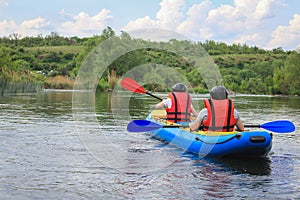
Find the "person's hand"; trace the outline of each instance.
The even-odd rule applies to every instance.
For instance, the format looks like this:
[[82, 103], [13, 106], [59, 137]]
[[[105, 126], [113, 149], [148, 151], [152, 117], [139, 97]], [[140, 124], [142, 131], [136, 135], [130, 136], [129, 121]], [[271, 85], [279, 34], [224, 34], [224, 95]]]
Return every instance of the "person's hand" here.
[[150, 105], [151, 110], [152, 109], [156, 109], [156, 104], [154, 105]]

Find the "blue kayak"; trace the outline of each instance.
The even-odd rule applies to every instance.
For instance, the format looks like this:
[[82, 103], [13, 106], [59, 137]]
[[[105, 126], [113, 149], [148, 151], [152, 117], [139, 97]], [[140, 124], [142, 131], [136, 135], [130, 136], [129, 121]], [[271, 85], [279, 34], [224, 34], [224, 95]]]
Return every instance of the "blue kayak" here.
[[158, 128], [154, 130], [148, 131], [152, 136], [167, 143], [172, 144], [188, 152], [194, 153], [203, 156], [230, 156], [234, 155], [247, 156], [260, 156], [265, 155], [269, 153], [272, 147], [272, 133], [265, 131], [255, 131], [233, 132], [220, 132], [198, 131], [191, 131], [186, 127], [175, 127], [180, 124], [170, 122], [165, 119], [165, 114], [163, 110], [154, 110], [148, 115], [146, 119], [155, 123], [161, 125], [162, 128]]

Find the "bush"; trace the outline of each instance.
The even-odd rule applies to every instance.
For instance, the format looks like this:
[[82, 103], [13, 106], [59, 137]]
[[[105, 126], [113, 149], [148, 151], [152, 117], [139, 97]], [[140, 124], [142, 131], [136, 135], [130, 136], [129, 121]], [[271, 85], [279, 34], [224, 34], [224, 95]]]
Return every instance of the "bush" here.
[[46, 88], [61, 89], [73, 89], [74, 84], [74, 80], [72, 80], [68, 77], [62, 76], [58, 76], [54, 77], [50, 77], [46, 78], [44, 87]]

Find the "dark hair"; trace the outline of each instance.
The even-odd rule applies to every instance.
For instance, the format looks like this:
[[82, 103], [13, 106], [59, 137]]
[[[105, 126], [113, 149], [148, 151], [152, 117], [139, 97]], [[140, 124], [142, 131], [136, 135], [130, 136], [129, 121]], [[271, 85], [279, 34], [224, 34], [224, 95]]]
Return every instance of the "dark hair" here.
[[228, 93], [225, 87], [223, 86], [217, 86], [213, 87], [210, 93], [211, 98], [217, 100], [223, 100], [228, 98]]
[[177, 83], [172, 87], [172, 91], [175, 92], [185, 92], [187, 89], [188, 88], [184, 85], [186, 84], [181, 83]]

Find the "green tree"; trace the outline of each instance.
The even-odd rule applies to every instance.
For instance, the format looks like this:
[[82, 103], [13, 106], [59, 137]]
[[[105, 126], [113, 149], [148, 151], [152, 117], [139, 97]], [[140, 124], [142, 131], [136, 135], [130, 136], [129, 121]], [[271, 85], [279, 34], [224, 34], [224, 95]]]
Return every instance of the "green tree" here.
[[0, 44], [0, 69], [6, 68], [11, 65], [11, 57], [9, 56], [9, 52], [11, 51], [10, 49], [5, 47]]
[[293, 53], [289, 55], [285, 63], [283, 71], [284, 75], [283, 79], [287, 86], [288, 90], [288, 94], [293, 95], [300, 95], [300, 54], [298, 53]]

